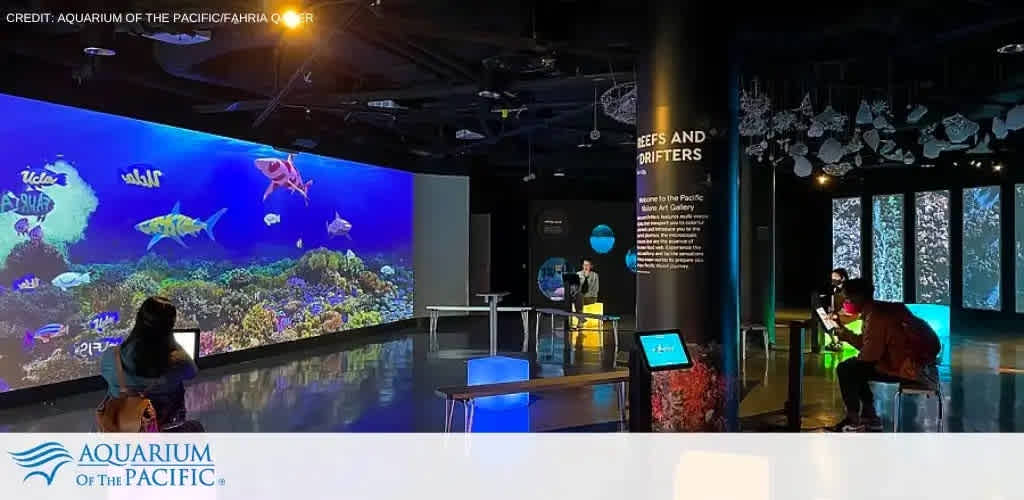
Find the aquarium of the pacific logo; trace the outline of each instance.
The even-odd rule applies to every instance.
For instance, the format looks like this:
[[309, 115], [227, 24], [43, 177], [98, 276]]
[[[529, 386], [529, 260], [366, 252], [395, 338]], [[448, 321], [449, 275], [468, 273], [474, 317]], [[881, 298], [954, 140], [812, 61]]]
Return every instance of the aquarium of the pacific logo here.
[[50, 441], [28, 449], [8, 452], [13, 462], [25, 472], [21, 482], [52, 485], [58, 478], [62, 481], [73, 480], [78, 487], [126, 487], [147, 486], [170, 487], [208, 487], [225, 485], [224, 479], [217, 477], [215, 464], [208, 443], [113, 443], [85, 444], [76, 454], [59, 442]]

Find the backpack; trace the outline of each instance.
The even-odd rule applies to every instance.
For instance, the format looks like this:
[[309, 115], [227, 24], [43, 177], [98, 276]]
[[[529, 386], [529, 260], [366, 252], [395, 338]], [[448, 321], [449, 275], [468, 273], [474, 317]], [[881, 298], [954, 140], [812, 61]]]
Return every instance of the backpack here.
[[157, 415], [151, 401], [145, 395], [145, 391], [132, 395], [126, 386], [121, 357], [120, 346], [114, 346], [114, 354], [116, 370], [120, 392], [119, 396], [115, 398], [107, 396], [96, 409], [96, 415], [97, 425], [100, 432], [115, 433], [144, 433], [159, 432]]
[[906, 344], [910, 353], [910, 357], [916, 361], [924, 363], [934, 363], [941, 350], [941, 343], [936, 333], [928, 323], [921, 319], [913, 315], [907, 311], [907, 317], [902, 324], [906, 335]]

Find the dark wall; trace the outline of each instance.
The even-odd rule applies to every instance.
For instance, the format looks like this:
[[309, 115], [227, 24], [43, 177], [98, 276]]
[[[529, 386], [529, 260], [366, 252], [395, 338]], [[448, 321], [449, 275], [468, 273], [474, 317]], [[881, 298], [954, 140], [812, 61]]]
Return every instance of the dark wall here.
[[[531, 304], [551, 306], [562, 304], [550, 300], [542, 294], [537, 284], [537, 271], [548, 258], [559, 257], [566, 259], [569, 271], [578, 271], [581, 267], [581, 258], [590, 258], [600, 278], [599, 300], [604, 303], [604, 309], [607, 313], [632, 314], [635, 309], [635, 274], [626, 267], [625, 258], [626, 252], [635, 246], [635, 210], [632, 203], [586, 201], [545, 200], [530, 203], [528, 227], [530, 263], [528, 277], [531, 283], [529, 294]], [[604, 254], [599, 254], [591, 247], [590, 238], [593, 229], [601, 223], [611, 227], [616, 239], [611, 250]], [[543, 220], [550, 216], [561, 219], [562, 232], [558, 234], [543, 234]]]
[[[776, 225], [777, 251], [776, 260], [776, 308], [809, 308], [811, 295], [814, 290], [822, 287], [827, 283], [831, 266], [831, 196], [826, 188], [819, 187], [813, 180], [794, 177], [792, 173], [780, 170], [777, 176], [776, 208]], [[827, 242], [827, 248], [822, 247]]]

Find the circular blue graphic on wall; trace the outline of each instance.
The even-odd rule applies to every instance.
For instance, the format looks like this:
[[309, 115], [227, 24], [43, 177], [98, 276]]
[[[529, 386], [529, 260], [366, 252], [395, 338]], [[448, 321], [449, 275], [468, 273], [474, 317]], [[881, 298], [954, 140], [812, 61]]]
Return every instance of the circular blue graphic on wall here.
[[608, 225], [600, 224], [593, 228], [590, 238], [590, 243], [593, 250], [599, 254], [606, 254], [613, 248], [615, 241], [615, 237], [613, 231]]
[[637, 271], [637, 252], [635, 248], [630, 248], [625, 255], [625, 262], [627, 267], [631, 272], [636, 273]]
[[562, 274], [567, 270], [567, 263], [566, 259], [559, 257], [553, 257], [546, 260], [541, 266], [538, 271], [537, 278], [537, 285], [542, 294], [553, 301], [562, 301], [564, 298], [564, 288]]

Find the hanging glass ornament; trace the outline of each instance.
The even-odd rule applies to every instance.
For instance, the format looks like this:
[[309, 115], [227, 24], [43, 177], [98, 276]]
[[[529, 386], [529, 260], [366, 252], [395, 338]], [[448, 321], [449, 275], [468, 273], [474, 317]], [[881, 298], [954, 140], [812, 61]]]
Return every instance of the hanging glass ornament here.
[[803, 98], [799, 107], [794, 109], [794, 111], [806, 117], [809, 117], [814, 115], [813, 107], [811, 101], [810, 95], [808, 92]]
[[927, 113], [928, 109], [925, 105], [918, 104], [909, 112], [906, 121], [909, 123], [914, 124], [918, 123], [923, 116]]
[[862, 125], [871, 124], [873, 120], [872, 112], [866, 100], [861, 100], [855, 119], [856, 125]]
[[807, 132], [808, 137], [816, 138], [821, 137], [824, 133], [824, 128], [821, 123], [817, 122], [813, 122]]
[[832, 138], [829, 138], [823, 142], [817, 154], [818, 158], [822, 160], [825, 163], [829, 164], [838, 162], [842, 157], [844, 153], [842, 145], [836, 140]]
[[964, 142], [967, 138], [976, 134], [980, 128], [979, 124], [968, 119], [961, 114], [957, 114], [944, 118], [942, 122], [947, 136], [952, 143], [957, 144]]
[[994, 153], [990, 146], [991, 134], [990, 136], [987, 132], [978, 143], [972, 148], [966, 151], [966, 154], [971, 155], [978, 155], [989, 154]]
[[879, 145], [880, 139], [879, 134], [877, 130], [872, 129], [864, 133], [863, 137], [865, 144], [874, 151], [877, 151]]
[[1001, 140], [1006, 138], [1008, 134], [1008, 129], [1005, 121], [998, 116], [993, 118], [992, 129], [993, 134], [996, 138]]
[[1024, 105], [1017, 105], [1010, 110], [1007, 114], [1006, 122], [1006, 128], [1011, 131], [1015, 131], [1024, 128]]
[[813, 166], [807, 158], [803, 156], [794, 156], [795, 163], [794, 164], [794, 174], [800, 177], [807, 177], [811, 175], [813, 171]]

